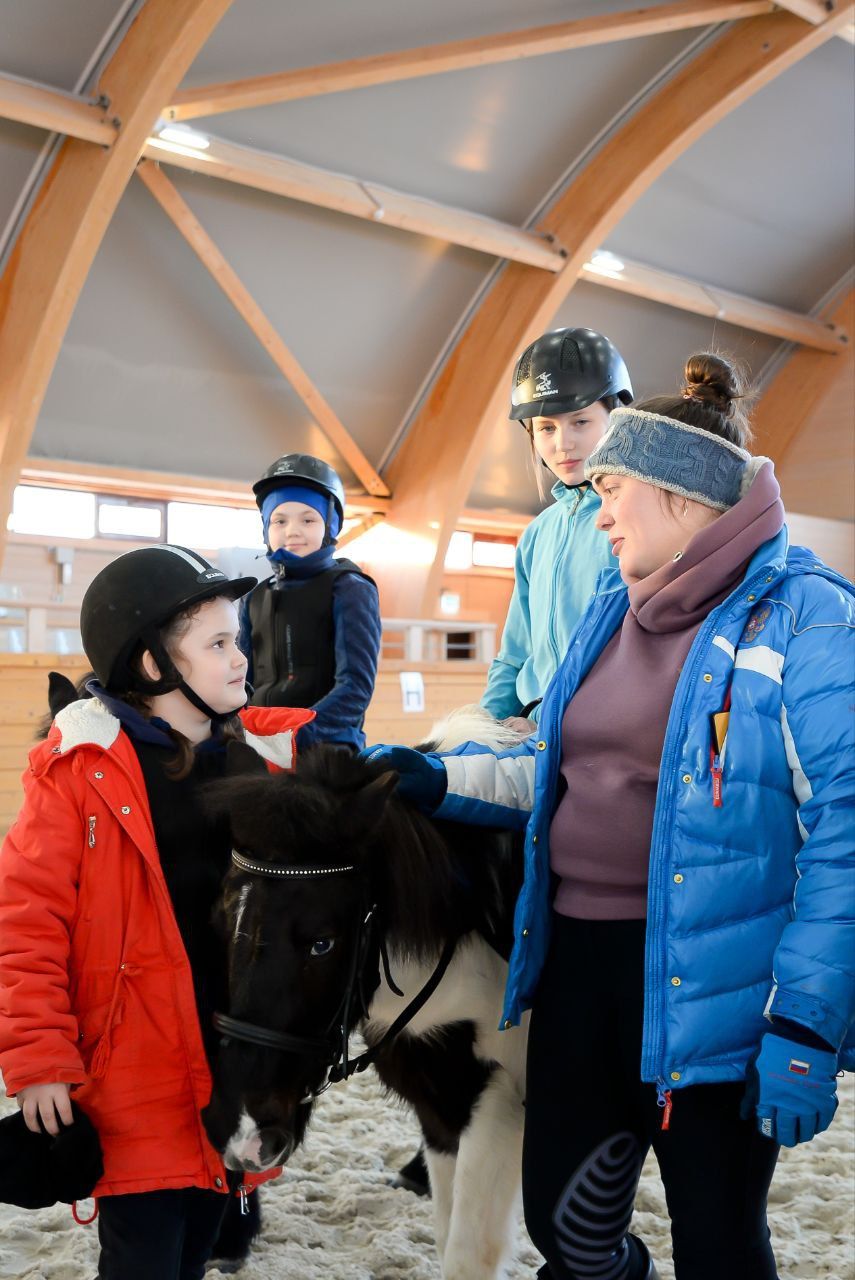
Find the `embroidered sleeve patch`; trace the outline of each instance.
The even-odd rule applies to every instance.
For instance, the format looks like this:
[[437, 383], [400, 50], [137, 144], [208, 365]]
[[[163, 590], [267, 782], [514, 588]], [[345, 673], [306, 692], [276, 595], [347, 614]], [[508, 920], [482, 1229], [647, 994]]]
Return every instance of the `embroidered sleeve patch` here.
[[789, 1071], [792, 1073], [804, 1076], [808, 1075], [810, 1070], [810, 1064], [801, 1060], [791, 1059], [789, 1065]]

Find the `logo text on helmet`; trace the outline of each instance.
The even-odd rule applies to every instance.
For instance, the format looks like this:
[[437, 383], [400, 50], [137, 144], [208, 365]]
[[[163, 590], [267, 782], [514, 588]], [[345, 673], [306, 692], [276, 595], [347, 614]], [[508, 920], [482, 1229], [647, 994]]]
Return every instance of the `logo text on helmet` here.
[[535, 384], [535, 392], [540, 395], [545, 395], [554, 393], [556, 389], [552, 383], [551, 374], [548, 372], [543, 372], [537, 376]]

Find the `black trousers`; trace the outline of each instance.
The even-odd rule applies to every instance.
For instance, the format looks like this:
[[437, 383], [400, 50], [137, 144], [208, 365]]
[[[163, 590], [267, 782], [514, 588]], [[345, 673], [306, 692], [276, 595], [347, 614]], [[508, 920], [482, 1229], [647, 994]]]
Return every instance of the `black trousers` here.
[[530, 1237], [548, 1262], [540, 1276], [560, 1280], [633, 1280], [647, 1271], [639, 1248], [626, 1237], [641, 1166], [651, 1145], [659, 1162], [671, 1223], [676, 1280], [777, 1280], [766, 1217], [766, 1199], [778, 1153], [777, 1145], [759, 1135], [754, 1123], [739, 1119], [743, 1084], [701, 1085], [674, 1090], [667, 1131], [653, 1085], [640, 1082], [645, 921], [581, 921], [554, 915], [551, 946], [532, 1012], [528, 1057], [523, 1179], [525, 1217]]
[[98, 1230], [101, 1249], [97, 1280], [202, 1280], [226, 1210], [228, 1195], [198, 1188], [185, 1188], [99, 1198]]

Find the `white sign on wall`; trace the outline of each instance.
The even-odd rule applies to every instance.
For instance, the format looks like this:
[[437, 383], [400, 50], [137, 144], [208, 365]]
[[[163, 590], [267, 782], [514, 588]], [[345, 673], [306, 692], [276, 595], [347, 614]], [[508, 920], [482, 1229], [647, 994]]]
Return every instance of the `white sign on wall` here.
[[424, 712], [425, 706], [423, 677], [421, 672], [411, 672], [401, 671], [400, 680], [402, 699], [402, 708], [404, 712]]

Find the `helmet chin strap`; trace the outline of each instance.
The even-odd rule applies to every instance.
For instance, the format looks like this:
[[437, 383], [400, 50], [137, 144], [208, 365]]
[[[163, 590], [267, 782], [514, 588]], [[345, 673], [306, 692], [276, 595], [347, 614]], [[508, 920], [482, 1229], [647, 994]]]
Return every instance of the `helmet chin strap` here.
[[[160, 680], [139, 680], [140, 691], [150, 696], [156, 696], [178, 691], [215, 726], [219, 726], [243, 707], [224, 713], [217, 712], [209, 706], [183, 678], [159, 637], [156, 633], [142, 636], [143, 642], [151, 653], [161, 673]], [[252, 686], [245, 681], [246, 698], [242, 706], [246, 705], [253, 691]]]

